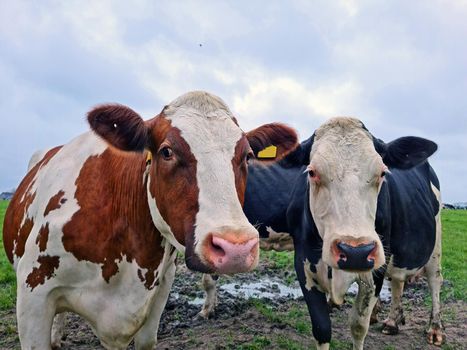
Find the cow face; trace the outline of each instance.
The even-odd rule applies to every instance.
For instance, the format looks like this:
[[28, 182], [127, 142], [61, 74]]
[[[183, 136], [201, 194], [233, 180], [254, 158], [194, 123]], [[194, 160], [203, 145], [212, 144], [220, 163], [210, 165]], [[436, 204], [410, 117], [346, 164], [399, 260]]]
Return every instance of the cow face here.
[[147, 149], [149, 153], [147, 172], [147, 197], [154, 223], [164, 237], [185, 254], [186, 263], [189, 268], [203, 272], [232, 273], [248, 271], [256, 266], [258, 258], [258, 232], [248, 221], [242, 211], [247, 172], [247, 160], [268, 145], [277, 145], [278, 159], [297, 145], [297, 138], [294, 130], [279, 124], [269, 124], [246, 134], [239, 128], [229, 109], [221, 99], [204, 92], [191, 92], [178, 98], [164, 108], [160, 115], [144, 123], [134, 111], [122, 106], [104, 106], [91, 111], [88, 118], [93, 129], [114, 146], [123, 150], [141, 151]]
[[310, 189], [309, 194], [310, 210], [323, 241], [323, 260], [333, 268], [351, 271], [365, 271], [378, 268], [386, 262], [383, 247], [375, 228], [375, 220], [378, 194], [389, 168], [393, 167], [406, 169], [421, 163], [436, 150], [436, 145], [430, 141], [414, 137], [402, 138], [387, 144], [373, 138], [360, 121], [352, 118], [334, 118], [322, 125], [315, 133], [310, 155], [310, 161], [308, 167]]

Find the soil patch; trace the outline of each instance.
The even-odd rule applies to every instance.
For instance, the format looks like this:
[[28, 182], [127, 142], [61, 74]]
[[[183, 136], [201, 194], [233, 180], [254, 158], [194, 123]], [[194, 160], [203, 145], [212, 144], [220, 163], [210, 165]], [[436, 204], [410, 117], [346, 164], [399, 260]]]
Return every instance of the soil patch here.
[[[298, 286], [293, 278], [294, 272], [275, 269], [271, 263], [264, 259], [254, 273], [219, 278], [218, 286], [227, 285], [227, 288], [219, 288], [219, 302], [214, 316], [209, 321], [197, 317], [204, 296], [201, 287], [201, 275], [187, 270], [182, 264], [179, 265], [175, 282], [161, 321], [159, 332], [157, 349], [313, 349], [314, 345], [308, 313], [303, 298], [296, 295], [294, 291]], [[424, 281], [416, 284], [408, 285], [404, 293], [404, 308], [407, 324], [402, 326], [398, 335], [392, 336], [381, 334], [381, 324], [372, 325], [366, 338], [365, 349], [440, 349], [426, 344], [425, 333], [429, 319], [430, 312], [427, 300], [428, 290]], [[467, 302], [449, 300], [442, 305], [446, 339], [443, 349], [467, 349]], [[66, 338], [61, 349], [103, 349], [85, 321], [77, 315], [68, 314]], [[331, 349], [352, 349], [350, 332], [347, 320], [351, 305], [352, 296], [348, 296], [346, 304], [332, 311], [333, 335]], [[0, 312], [0, 349], [20, 349], [17, 335], [15, 309]], [[233, 293], [231, 288], [243, 291], [245, 285], [264, 282], [263, 292], [246, 299], [241, 293]], [[380, 321], [386, 317], [389, 307], [389, 303], [383, 303], [382, 311], [379, 316]], [[290, 289], [289, 294], [282, 286], [287, 285]], [[445, 283], [444, 288], [449, 288], [449, 283]], [[134, 348], [132, 343], [128, 349]]]

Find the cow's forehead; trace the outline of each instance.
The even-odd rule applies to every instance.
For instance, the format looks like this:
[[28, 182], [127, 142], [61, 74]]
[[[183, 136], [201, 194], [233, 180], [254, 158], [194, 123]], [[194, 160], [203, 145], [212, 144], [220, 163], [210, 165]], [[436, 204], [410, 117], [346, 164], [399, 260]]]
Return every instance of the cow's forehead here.
[[331, 119], [315, 131], [315, 140], [311, 152], [310, 159], [312, 159], [312, 163], [317, 163], [336, 164], [331, 169], [340, 169], [344, 170], [352, 164], [375, 164], [382, 163], [381, 158], [374, 148], [371, 134], [364, 127], [361, 121], [354, 118], [341, 117]]
[[228, 107], [222, 99], [216, 96], [203, 91], [192, 91], [194, 92], [189, 92], [177, 98], [164, 108], [164, 113], [166, 116], [175, 117], [183, 114], [187, 112], [198, 114], [207, 118], [234, 118]]
[[372, 136], [366, 129], [361, 121], [355, 118], [349, 117], [337, 117], [329, 120], [320, 126], [315, 132], [315, 142], [323, 138], [337, 137], [340, 138], [354, 138], [355, 141], [368, 139], [372, 141]]
[[171, 126], [179, 129], [182, 136], [189, 145], [191, 150], [195, 155], [199, 152], [205, 153], [206, 152], [227, 151], [233, 154], [236, 144], [241, 138], [243, 134], [242, 130], [236, 125], [234, 117], [224, 102], [219, 98], [205, 92], [190, 92], [176, 99], [165, 108], [163, 112], [165, 117], [171, 121]]

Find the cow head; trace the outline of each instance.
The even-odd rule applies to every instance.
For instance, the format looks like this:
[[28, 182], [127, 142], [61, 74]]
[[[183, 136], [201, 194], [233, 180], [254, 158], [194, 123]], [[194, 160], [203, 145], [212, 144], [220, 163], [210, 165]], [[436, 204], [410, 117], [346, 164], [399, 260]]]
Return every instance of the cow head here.
[[245, 134], [240, 128], [226, 104], [219, 98], [205, 92], [190, 92], [178, 98], [165, 107], [157, 117], [145, 122], [130, 108], [119, 105], [109, 105], [98, 107], [89, 113], [88, 118], [91, 128], [116, 148], [127, 151], [148, 151], [147, 182], [147, 196], [152, 217], [155, 225], [164, 237], [180, 250], [185, 252], [185, 259], [188, 267], [201, 272], [234, 273], [248, 271], [256, 266], [259, 254], [257, 230], [249, 223], [242, 210], [247, 174], [247, 160], [269, 145], [276, 145], [278, 153], [276, 158], [279, 159], [297, 145], [297, 134], [289, 127], [279, 124], [268, 124]]
[[378, 268], [385, 263], [385, 255], [381, 241], [375, 230], [375, 220], [378, 194], [387, 173], [392, 168], [408, 169], [421, 163], [437, 150], [437, 145], [431, 141], [416, 137], [404, 137], [387, 144], [373, 137], [359, 120], [351, 118], [334, 118], [323, 124], [308, 141], [309, 153], [309, 162], [307, 168], [309, 176], [309, 205], [314, 221], [323, 241], [323, 261], [332, 267], [349, 271], [366, 271]]

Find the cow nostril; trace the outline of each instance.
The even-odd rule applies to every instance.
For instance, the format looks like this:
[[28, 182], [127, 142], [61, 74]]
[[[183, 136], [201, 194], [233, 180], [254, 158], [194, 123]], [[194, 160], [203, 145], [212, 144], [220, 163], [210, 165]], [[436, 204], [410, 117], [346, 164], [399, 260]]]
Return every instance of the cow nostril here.
[[219, 245], [215, 243], [213, 239], [211, 239], [211, 248], [214, 253], [218, 256], [225, 256], [226, 253], [224, 249]]
[[374, 263], [375, 261], [375, 257], [377, 253], [377, 246], [375, 242], [372, 242], [373, 246], [373, 248], [370, 252], [367, 257], [367, 261], [371, 263]]
[[341, 253], [339, 255], [339, 259], [343, 261], [346, 261], [347, 260], [347, 256], [345, 254]]

